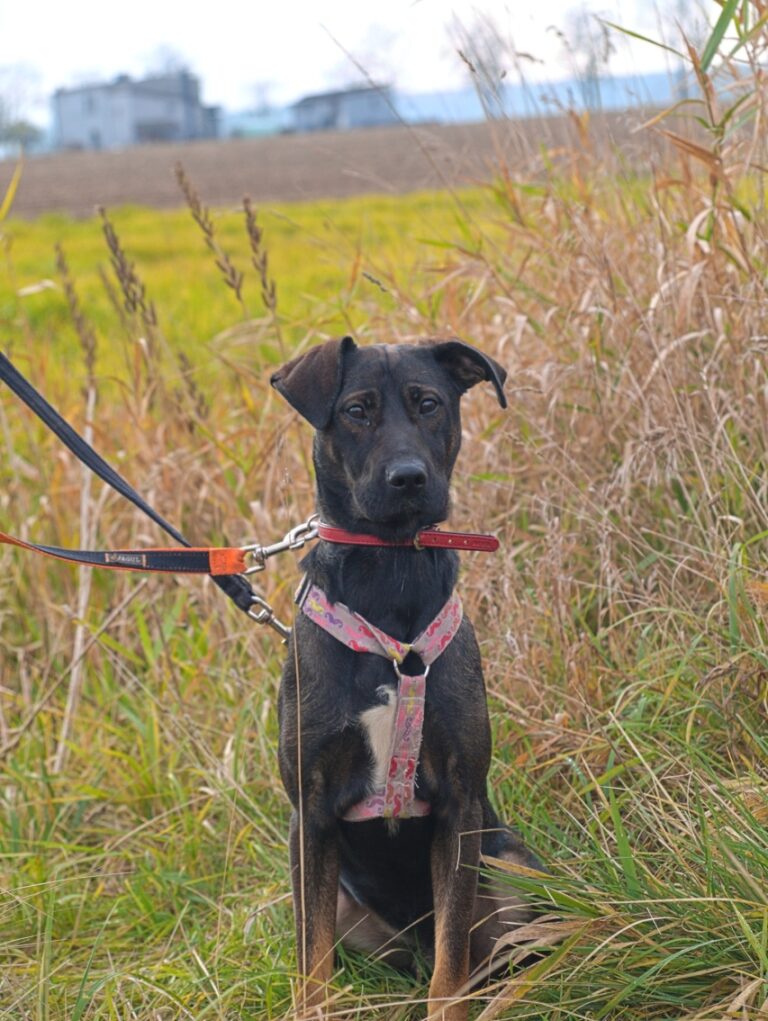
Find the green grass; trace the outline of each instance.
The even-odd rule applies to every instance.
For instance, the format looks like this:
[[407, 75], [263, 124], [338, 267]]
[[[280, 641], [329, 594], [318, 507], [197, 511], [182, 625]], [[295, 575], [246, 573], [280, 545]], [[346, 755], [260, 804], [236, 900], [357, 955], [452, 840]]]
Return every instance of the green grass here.
[[[550, 877], [511, 877], [541, 900], [549, 916], [534, 933], [540, 955], [475, 997], [474, 1016], [485, 1018], [757, 1019], [768, 1014], [768, 695], [765, 475], [768, 442], [764, 342], [766, 217], [758, 177], [733, 160], [722, 171], [750, 218], [740, 221], [724, 201], [704, 238], [694, 228], [713, 186], [683, 159], [650, 176], [629, 177], [581, 155], [564, 170], [547, 165], [530, 178], [502, 172], [493, 188], [388, 199], [371, 198], [259, 210], [278, 298], [276, 314], [262, 306], [259, 273], [247, 271], [242, 306], [225, 284], [188, 212], [117, 211], [109, 215], [157, 313], [157, 327], [109, 300], [98, 270], [112, 271], [98, 220], [2, 223], [6, 260], [0, 283], [2, 341], [39, 387], [81, 428], [89, 384], [96, 392], [95, 443], [160, 510], [197, 542], [274, 540], [313, 510], [309, 431], [270, 391], [270, 369], [292, 351], [349, 328], [364, 342], [454, 332], [481, 345], [510, 369], [506, 415], [478, 389], [465, 399], [465, 439], [456, 474], [453, 524], [500, 533], [501, 555], [465, 557], [460, 591], [482, 641], [495, 741], [491, 780], [495, 803], [551, 868]], [[151, 1021], [289, 1017], [295, 969], [286, 842], [288, 807], [277, 777], [276, 701], [282, 648], [202, 581], [99, 574], [91, 579], [64, 565], [8, 550], [0, 554], [0, 886], [0, 1020]], [[0, 520], [4, 529], [52, 543], [78, 545], [83, 481], [79, 466], [6, 393], [0, 401]], [[428, 981], [342, 951], [331, 1004], [333, 1018], [418, 1019]], [[96, 485], [83, 505], [94, 546], [154, 544], [161, 538], [146, 519]], [[90, 385], [86, 355], [52, 253], [62, 243], [83, 315], [94, 327], [98, 351]], [[258, 580], [285, 620], [300, 571], [297, 554], [287, 554]], [[240, 211], [215, 211], [216, 238], [237, 267], [247, 270], [249, 255]], [[64, 750], [60, 750], [78, 631], [86, 649]], [[20, 297], [18, 290], [48, 276], [57, 287]]]
[[[446, 193], [413, 194], [405, 198], [373, 197], [268, 207], [258, 212], [269, 250], [271, 275], [279, 282], [279, 305], [292, 345], [310, 330], [334, 335], [340, 331], [365, 329], [372, 305], [385, 314], [400, 303], [400, 295], [386, 291], [393, 280], [404, 280], [423, 271], [424, 254], [440, 246], [448, 249], [467, 240], [466, 217], [482, 222], [484, 231], [492, 230], [493, 200], [483, 189], [467, 189], [457, 198]], [[126, 207], [109, 213], [128, 256], [140, 269], [150, 299], [162, 309], [159, 326], [171, 347], [183, 349], [194, 359], [226, 329], [264, 316], [258, 278], [252, 271], [239, 304], [232, 291], [221, 286], [220, 273], [187, 209], [160, 212]], [[0, 279], [0, 327], [11, 346], [24, 344], [32, 334], [36, 345], [44, 342], [71, 356], [76, 348], [74, 331], [59, 289], [50, 288], [19, 298], [18, 290], [57, 278], [53, 246], [61, 243], [77, 282], [80, 297], [96, 327], [108, 338], [115, 330], [114, 313], [99, 276], [110, 264], [97, 219], [73, 220], [58, 214], [44, 216], [34, 222], [14, 221], [4, 230], [13, 268]], [[217, 239], [238, 269], [248, 270], [250, 257], [242, 209], [214, 210]], [[108, 340], [99, 354], [105, 369], [114, 370]], [[252, 337], [252, 332], [241, 326], [244, 341]], [[472, 244], [477, 244], [478, 231], [471, 231]], [[381, 287], [364, 276], [366, 272], [380, 282]]]

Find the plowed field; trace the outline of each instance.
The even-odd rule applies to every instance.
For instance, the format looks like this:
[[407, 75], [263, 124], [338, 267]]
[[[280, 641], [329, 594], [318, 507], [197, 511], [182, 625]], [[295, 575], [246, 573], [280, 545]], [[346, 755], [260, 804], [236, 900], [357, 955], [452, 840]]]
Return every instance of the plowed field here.
[[[536, 164], [543, 145], [552, 152], [572, 152], [587, 144], [603, 148], [614, 144], [630, 162], [647, 153], [648, 135], [631, 136], [631, 127], [638, 122], [638, 114], [612, 114], [593, 121], [588, 143], [572, 119], [565, 117], [454, 126], [399, 127], [344, 133], [320, 133], [262, 138], [137, 147], [120, 151], [55, 153], [27, 159], [13, 213], [27, 217], [54, 210], [79, 216], [90, 215], [96, 207], [138, 204], [154, 207], [174, 207], [182, 202], [172, 169], [180, 160], [207, 203], [220, 206], [238, 202], [247, 193], [256, 201], [297, 201], [374, 192], [396, 194], [422, 189], [461, 185], [486, 179], [501, 153], [512, 167]], [[14, 163], [0, 161], [0, 195], [9, 181]]]

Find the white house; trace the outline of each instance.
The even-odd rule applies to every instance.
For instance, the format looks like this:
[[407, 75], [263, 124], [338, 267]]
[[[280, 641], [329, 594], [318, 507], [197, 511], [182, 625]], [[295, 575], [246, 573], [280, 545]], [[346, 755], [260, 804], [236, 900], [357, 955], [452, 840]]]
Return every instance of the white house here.
[[113, 81], [57, 90], [53, 97], [54, 138], [57, 149], [111, 149], [149, 142], [180, 141], [216, 137], [218, 133], [218, 108], [202, 105], [200, 95], [200, 84], [198, 78], [185, 70], [135, 80], [126, 75], [117, 76]]

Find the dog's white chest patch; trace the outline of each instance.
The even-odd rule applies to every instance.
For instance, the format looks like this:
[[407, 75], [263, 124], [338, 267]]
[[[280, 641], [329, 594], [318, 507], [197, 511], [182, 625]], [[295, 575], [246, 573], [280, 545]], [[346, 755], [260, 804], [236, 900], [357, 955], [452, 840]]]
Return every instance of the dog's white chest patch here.
[[392, 738], [395, 722], [395, 716], [397, 699], [395, 690], [389, 686], [383, 685], [376, 689], [382, 703], [365, 710], [358, 719], [365, 733], [367, 742], [374, 761], [374, 767], [372, 780], [375, 787], [381, 787], [385, 784], [392, 747]]

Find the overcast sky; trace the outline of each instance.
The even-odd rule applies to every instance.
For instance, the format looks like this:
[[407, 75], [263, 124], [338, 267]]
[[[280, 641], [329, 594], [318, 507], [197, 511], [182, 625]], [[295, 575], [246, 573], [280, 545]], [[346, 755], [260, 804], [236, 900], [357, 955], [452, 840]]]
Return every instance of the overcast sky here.
[[[229, 0], [220, 3], [171, 0], [134, 0], [119, 4], [96, 0], [38, 0], [28, 3], [0, 0], [0, 89], [7, 93], [13, 87], [24, 92], [25, 115], [40, 122], [46, 119], [49, 94], [57, 87], [110, 78], [121, 72], [137, 76], [178, 59], [202, 77], [204, 101], [235, 110], [252, 107], [259, 96], [281, 105], [307, 93], [345, 85], [356, 77], [346, 49], [376, 77], [408, 92], [456, 88], [466, 84], [466, 71], [456, 53], [455, 23], [471, 26], [479, 16], [491, 19], [508, 45], [537, 59], [523, 61], [528, 77], [554, 79], [572, 76], [559, 33], [568, 25], [568, 13], [586, 7], [635, 30], [658, 37], [657, 16], [643, 0], [547, 0], [525, 5], [507, 0], [451, 1], [441, 0], [324, 0], [314, 3], [297, 0]], [[643, 44], [619, 41], [611, 66], [615, 73], [660, 69], [665, 66], [661, 51]], [[685, 0], [661, 3], [668, 13], [686, 5]], [[515, 81], [515, 67], [509, 68], [509, 79]]]

